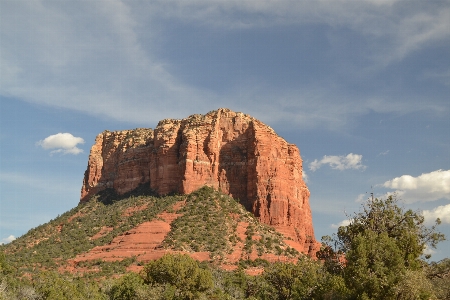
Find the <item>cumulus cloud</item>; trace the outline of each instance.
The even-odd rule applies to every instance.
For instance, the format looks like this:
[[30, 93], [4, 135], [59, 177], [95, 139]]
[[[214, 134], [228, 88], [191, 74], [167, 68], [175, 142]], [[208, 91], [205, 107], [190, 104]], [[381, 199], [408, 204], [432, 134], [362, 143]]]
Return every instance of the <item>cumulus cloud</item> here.
[[384, 187], [397, 190], [394, 192], [403, 199], [407, 203], [432, 201], [444, 198], [450, 199], [450, 170], [438, 170], [428, 173], [424, 173], [420, 176], [414, 177], [410, 175], [404, 175], [385, 182], [383, 185]]
[[345, 220], [344, 220], [337, 224], [331, 224], [331, 228], [338, 228], [342, 226], [348, 226], [351, 222], [351, 220], [347, 219]]
[[37, 144], [46, 150], [55, 149], [50, 152], [52, 154], [58, 153], [67, 154], [71, 154], [76, 155], [84, 151], [76, 146], [79, 144], [84, 144], [85, 140], [80, 137], [75, 137], [69, 133], [59, 133], [57, 134], [49, 136], [43, 140], [40, 140]]
[[429, 223], [434, 223], [437, 218], [439, 218], [440, 219], [442, 223], [450, 224], [450, 204], [447, 205], [439, 206], [431, 210], [425, 210], [422, 212], [426, 222]]
[[1, 239], [0, 244], [0, 245], [9, 243], [15, 240], [16, 239], [15, 236], [11, 235], [6, 238]]
[[303, 169], [302, 176], [303, 180], [307, 183], [309, 182], [309, 178], [305, 171]]
[[365, 194], [359, 194], [355, 200], [355, 202], [362, 202], [367, 199], [368, 199], [368, 197], [367, 193]]
[[362, 155], [361, 155], [351, 153], [346, 156], [329, 156], [325, 155], [321, 160], [315, 160], [309, 164], [309, 170], [315, 171], [323, 165], [327, 164], [333, 169], [341, 170], [352, 169], [360, 169], [364, 170], [366, 167], [361, 163]]

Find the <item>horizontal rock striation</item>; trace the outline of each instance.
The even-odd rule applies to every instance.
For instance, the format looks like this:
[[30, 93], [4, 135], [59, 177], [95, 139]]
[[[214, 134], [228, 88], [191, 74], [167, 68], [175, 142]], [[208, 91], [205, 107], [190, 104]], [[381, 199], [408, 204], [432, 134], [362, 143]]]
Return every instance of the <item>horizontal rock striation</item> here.
[[81, 192], [81, 201], [86, 201], [95, 194], [108, 188], [114, 189], [116, 193], [123, 194], [149, 182], [151, 188], [162, 196], [172, 192], [187, 194], [207, 184], [237, 199], [262, 222], [277, 228], [295, 243], [299, 244], [302, 252], [313, 254], [318, 250], [319, 244], [315, 241], [309, 199], [309, 191], [302, 177], [302, 162], [298, 148], [277, 135], [271, 128], [249, 115], [220, 108], [205, 115], [194, 115], [182, 120], [165, 119], [159, 122], [155, 130], [149, 129], [140, 129], [112, 132], [106, 131], [98, 135], [91, 150]]

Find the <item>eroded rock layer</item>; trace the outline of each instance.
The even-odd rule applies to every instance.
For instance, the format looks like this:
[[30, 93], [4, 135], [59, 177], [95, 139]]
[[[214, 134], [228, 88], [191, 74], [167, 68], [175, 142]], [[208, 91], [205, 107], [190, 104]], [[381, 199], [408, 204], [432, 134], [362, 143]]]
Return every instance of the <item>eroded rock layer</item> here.
[[315, 253], [319, 245], [314, 238], [311, 212], [309, 202], [309, 191], [302, 177], [302, 162], [298, 148], [277, 135], [271, 128], [249, 115], [220, 108], [205, 115], [194, 115], [182, 120], [167, 119], [160, 121], [155, 130], [149, 129], [140, 129], [112, 132], [106, 131], [98, 135], [91, 150], [81, 192], [81, 201], [86, 201], [93, 195], [107, 188], [112, 188], [120, 195], [136, 188], [141, 184], [149, 182], [152, 189], [162, 195], [173, 192], [187, 194], [205, 185], [211, 186], [231, 195], [238, 200], [262, 222], [275, 227], [288, 237], [303, 247], [303, 252]]

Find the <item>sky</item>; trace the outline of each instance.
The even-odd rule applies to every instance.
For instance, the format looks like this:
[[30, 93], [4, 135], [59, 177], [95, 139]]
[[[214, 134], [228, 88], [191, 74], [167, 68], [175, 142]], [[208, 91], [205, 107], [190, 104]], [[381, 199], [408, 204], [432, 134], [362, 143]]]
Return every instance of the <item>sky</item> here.
[[[380, 199], [395, 194], [403, 207], [423, 213], [426, 223], [431, 226], [437, 217], [443, 222], [437, 229], [450, 237], [450, 1], [394, 0], [255, 0], [251, 1], [233, 0], [76, 1], [2, 0], [0, 4], [0, 243], [7, 243], [39, 225], [45, 223], [77, 205], [90, 149], [97, 134], [105, 130], [121, 130], [142, 127], [155, 128], [159, 119], [182, 118], [224, 107], [249, 114], [272, 127], [280, 136], [299, 147], [303, 161], [304, 175], [309, 189], [316, 239], [335, 233], [339, 225], [344, 225], [372, 193]], [[428, 250], [436, 261], [450, 256], [450, 240]]]

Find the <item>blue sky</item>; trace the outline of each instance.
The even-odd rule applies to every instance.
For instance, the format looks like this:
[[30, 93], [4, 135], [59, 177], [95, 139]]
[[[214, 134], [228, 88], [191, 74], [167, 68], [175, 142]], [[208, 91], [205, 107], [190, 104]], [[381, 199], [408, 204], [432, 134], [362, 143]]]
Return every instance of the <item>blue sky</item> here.
[[[450, 14], [450, 1], [381, 0], [241, 1], [226, 0], [102, 1], [37, 1], [3, 0], [0, 5], [0, 241], [5, 243], [77, 205], [89, 151], [97, 134], [106, 129], [117, 130], [156, 126], [158, 119], [181, 118], [223, 107], [249, 114], [271, 126], [280, 135], [300, 148], [309, 185], [316, 238], [336, 232], [336, 226], [347, 219], [346, 215], [359, 210], [362, 202], [372, 192], [379, 198], [396, 191], [406, 208], [422, 211], [429, 222], [439, 216], [443, 222], [439, 229], [450, 238]], [[434, 253], [433, 260], [450, 257], [450, 242], [443, 242]]]

